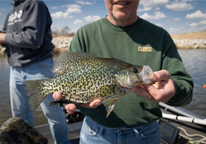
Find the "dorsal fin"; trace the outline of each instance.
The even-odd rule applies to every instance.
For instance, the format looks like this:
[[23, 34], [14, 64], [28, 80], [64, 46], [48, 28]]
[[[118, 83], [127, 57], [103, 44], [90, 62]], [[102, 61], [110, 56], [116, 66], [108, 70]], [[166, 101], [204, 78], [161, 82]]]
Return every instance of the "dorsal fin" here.
[[55, 61], [51, 71], [53, 72], [51, 73], [59, 74], [63, 74], [65, 70], [73, 66], [79, 64], [77, 63], [83, 60], [92, 58], [96, 58], [97, 57], [93, 54], [83, 53], [65, 52], [61, 54]]

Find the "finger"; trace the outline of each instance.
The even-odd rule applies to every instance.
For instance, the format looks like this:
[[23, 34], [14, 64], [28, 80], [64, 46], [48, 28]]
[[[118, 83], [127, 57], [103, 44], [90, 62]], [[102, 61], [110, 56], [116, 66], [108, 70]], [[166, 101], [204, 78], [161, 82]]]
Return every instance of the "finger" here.
[[146, 85], [144, 86], [146, 90], [149, 94], [150, 95], [156, 100], [158, 100], [158, 98], [157, 97], [162, 94], [160, 94], [161, 91], [159, 89], [152, 85]]
[[150, 95], [149, 95], [145, 97], [148, 101], [151, 101], [157, 103], [159, 102], [155, 99], [153, 99], [155, 98]]
[[155, 87], [156, 86], [150, 85], [146, 85], [144, 86], [145, 88], [148, 92], [151, 97], [145, 98], [148, 100], [152, 98], [151, 102], [152, 101], [153, 101], [157, 103], [160, 102], [167, 102], [167, 98], [166, 100], [165, 97], [162, 97], [166, 95], [164, 92], [164, 91], [161, 90], [161, 87], [160, 89]]
[[161, 83], [159, 82], [155, 82], [155, 84], [153, 84], [154, 87], [158, 89], [161, 88]]
[[154, 72], [154, 77], [153, 77], [155, 81], [163, 81], [161, 80], [165, 81], [169, 81], [167, 80], [171, 78], [171, 77], [168, 71], [164, 70], [159, 70], [161, 71]]
[[83, 107], [90, 108], [96, 108], [96, 107], [101, 105], [102, 103], [103, 102], [99, 99], [97, 99], [93, 100], [90, 104], [84, 104], [80, 105]]
[[138, 95], [139, 95], [150, 101], [157, 102], [155, 103], [159, 102], [155, 100], [150, 94], [151, 93], [147, 93], [149, 92], [143, 87], [145, 86], [139, 87], [139, 86], [134, 88], [128, 89], [131, 91]]
[[77, 108], [75, 104], [63, 104], [64, 108], [69, 111], [75, 111]]
[[146, 91], [142, 85], [141, 87], [137, 86], [139, 87], [130, 88], [129, 91], [131, 91], [138, 95], [141, 95], [145, 93]]
[[152, 85], [150, 86], [146, 85], [144, 86], [145, 88], [148, 92], [156, 101], [161, 102], [167, 102], [170, 98], [174, 96], [175, 92], [175, 90], [173, 82], [170, 78], [168, 81], [168, 83], [162, 82], [161, 81], [161, 85], [164, 87], [158, 88], [157, 88]]
[[94, 101], [90, 103], [90, 107], [95, 108], [98, 106], [100, 106], [102, 103], [103, 102], [99, 99], [94, 99], [96, 100], [92, 100]]
[[57, 101], [61, 99], [62, 97], [61, 93], [59, 92], [54, 92], [53, 94], [53, 98]]

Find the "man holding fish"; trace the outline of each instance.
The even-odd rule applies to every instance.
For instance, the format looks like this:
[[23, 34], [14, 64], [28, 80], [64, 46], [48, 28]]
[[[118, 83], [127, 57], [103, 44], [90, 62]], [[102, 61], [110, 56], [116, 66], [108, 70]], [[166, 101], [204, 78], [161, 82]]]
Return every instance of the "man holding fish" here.
[[[137, 65], [149, 65], [154, 72], [153, 78], [156, 82], [151, 85], [142, 85], [132, 88], [128, 88], [131, 92], [125, 96], [118, 99], [114, 108], [108, 117], [106, 117], [105, 104], [99, 99], [95, 99], [89, 104], [82, 104], [79, 108], [86, 117], [84, 120], [80, 136], [80, 144], [87, 143], [113, 143], [111, 144], [120, 143], [141, 143], [152, 144], [160, 143], [161, 139], [160, 131], [157, 121], [155, 121], [162, 117], [158, 102], [164, 102], [173, 106], [183, 106], [188, 104], [192, 101], [193, 83], [191, 76], [186, 71], [182, 61], [178, 53], [175, 45], [169, 34], [163, 29], [144, 20], [136, 15], [140, 0], [127, 1], [113, 0], [105, 0], [105, 3], [108, 13], [106, 17], [90, 24], [84, 26], [77, 31], [71, 43], [69, 51], [72, 52], [79, 52], [94, 53], [99, 57], [116, 58]], [[70, 111], [74, 111], [76, 109], [76, 105], [72, 104], [68, 104], [64, 107]], [[53, 96], [56, 101], [62, 98], [61, 93], [55, 92]]]
[[[115, 106], [109, 116], [106, 118], [105, 105], [100, 99], [95, 99], [89, 104], [82, 104], [79, 108], [86, 117], [84, 120], [80, 136], [80, 144], [87, 143], [113, 143], [111, 144], [120, 143], [141, 143], [152, 144], [160, 143], [161, 139], [160, 131], [157, 121], [155, 121], [162, 117], [158, 102], [164, 102], [173, 106], [183, 106], [188, 104], [192, 101], [193, 83], [191, 76], [186, 71], [182, 61], [178, 53], [175, 45], [169, 34], [163, 29], [144, 20], [136, 15], [140, 0], [127, 1], [113, 0], [105, 0], [105, 3], [108, 13], [106, 17], [80, 28], [75, 35], [71, 43], [69, 51], [72, 52], [79, 52], [94, 53], [99, 57], [116, 58], [137, 65], [149, 65], [154, 72], [153, 78], [155, 83], [151, 85], [142, 85], [131, 88], [128, 88], [131, 92], [117, 100]], [[70, 111], [74, 111], [76, 109], [76, 105], [72, 104], [68, 104], [64, 107]], [[56, 101], [62, 98], [61, 93], [57, 92], [54, 92], [53, 96]]]

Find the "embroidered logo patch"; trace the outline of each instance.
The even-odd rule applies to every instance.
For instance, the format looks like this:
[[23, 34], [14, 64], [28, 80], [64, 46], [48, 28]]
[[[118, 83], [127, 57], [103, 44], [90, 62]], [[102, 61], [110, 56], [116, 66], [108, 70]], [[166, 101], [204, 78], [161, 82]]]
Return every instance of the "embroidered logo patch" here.
[[138, 46], [138, 51], [147, 52], [152, 52], [152, 47], [150, 45], [146, 45], [144, 46]]

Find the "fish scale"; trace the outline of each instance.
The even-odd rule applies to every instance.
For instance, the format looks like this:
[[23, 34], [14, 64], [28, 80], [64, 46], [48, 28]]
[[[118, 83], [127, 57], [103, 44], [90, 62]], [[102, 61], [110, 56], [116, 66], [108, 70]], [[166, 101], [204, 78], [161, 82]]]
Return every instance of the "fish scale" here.
[[[153, 76], [153, 72], [149, 66], [139, 66], [133, 65], [117, 59], [111, 58], [99, 58], [92, 54], [80, 53], [65, 52], [58, 57], [55, 62], [52, 68], [52, 72], [57, 75], [53, 78], [45, 80], [32, 80], [24, 82], [23, 85], [26, 85], [25, 89], [29, 98], [28, 102], [32, 111], [34, 111], [40, 104], [46, 96], [56, 91], [61, 92], [64, 100], [65, 100], [79, 104], [84, 103], [91, 103], [94, 99], [98, 98], [102, 99], [102, 101], [107, 103], [109, 108], [108, 115], [113, 108], [116, 101], [119, 98], [125, 95], [129, 92], [128, 88], [129, 88], [144, 84], [154, 84]], [[54, 102], [53, 104], [55, 105], [58, 103]], [[110, 107], [111, 105], [114, 105], [110, 108]]]

